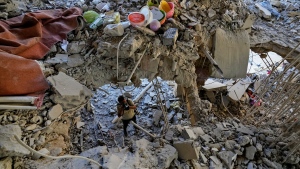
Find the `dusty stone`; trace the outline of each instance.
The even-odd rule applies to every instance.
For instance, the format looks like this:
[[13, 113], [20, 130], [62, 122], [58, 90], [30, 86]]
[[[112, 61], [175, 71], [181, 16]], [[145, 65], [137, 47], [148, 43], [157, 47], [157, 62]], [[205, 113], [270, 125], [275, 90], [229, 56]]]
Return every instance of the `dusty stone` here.
[[[47, 155], [49, 155], [51, 153], [47, 150], [49, 149], [43, 148], [41, 149], [37, 152]], [[37, 154], [33, 154], [32, 159], [35, 160], [39, 159], [41, 156], [42, 155]]]
[[210, 168], [219, 169], [223, 169], [223, 166], [220, 160], [215, 156], [210, 156], [210, 160], [211, 158], [210, 163]]
[[43, 122], [43, 118], [40, 116], [34, 116], [30, 121], [31, 123], [35, 123], [40, 124]]
[[263, 163], [264, 163], [268, 166], [274, 169], [278, 169], [277, 168], [276, 164], [275, 164], [271, 161], [264, 157], [262, 159]]
[[213, 17], [216, 15], [216, 11], [210, 8], [208, 10], [208, 17], [212, 18]]
[[37, 124], [31, 124], [33, 125], [30, 125], [24, 129], [27, 131], [31, 131], [34, 130], [37, 126]]
[[51, 148], [50, 155], [54, 156], [58, 156], [62, 151], [62, 148], [60, 147], [56, 147], [52, 149]]
[[77, 122], [76, 125], [77, 129], [79, 129], [86, 124], [83, 122]]
[[245, 155], [247, 159], [252, 160], [253, 160], [256, 152], [257, 151], [255, 147], [253, 146], [249, 146], [251, 147], [246, 147], [246, 154]]
[[221, 151], [223, 152], [219, 152], [217, 155], [225, 164], [227, 167], [228, 168], [233, 169], [234, 165], [234, 161], [236, 160], [237, 156], [237, 155], [230, 151]]
[[68, 53], [72, 54], [76, 54], [81, 52], [85, 46], [86, 45], [85, 41], [73, 41], [69, 43], [67, 48], [68, 52]]
[[197, 138], [193, 131], [194, 130], [188, 129], [184, 129], [182, 132], [182, 134], [183, 138], [188, 139], [190, 139], [195, 140]]
[[45, 62], [46, 63], [54, 64], [63, 63], [67, 63], [68, 59], [68, 55], [66, 54], [56, 54], [54, 58], [47, 59]]
[[199, 151], [196, 150], [198, 149], [194, 146], [194, 142], [192, 141], [182, 141], [184, 142], [177, 141], [179, 142], [174, 142], [174, 144], [173, 144], [177, 151], [178, 151], [178, 155], [180, 159], [188, 160], [193, 159], [198, 159], [199, 157]]
[[247, 166], [247, 169], [254, 169], [253, 164], [252, 162], [249, 162]]
[[67, 65], [71, 67], [76, 67], [81, 65], [85, 62], [84, 61], [81, 56], [80, 54], [72, 54], [74, 55], [70, 55], [68, 58]]
[[49, 126], [51, 124], [51, 120], [47, 120], [45, 123], [45, 126]]
[[237, 143], [233, 140], [227, 140], [225, 143], [225, 148], [228, 150], [234, 150], [235, 146]]
[[60, 116], [63, 111], [63, 109], [61, 105], [60, 104], [56, 104], [58, 105], [53, 106], [49, 112], [48, 113], [48, 118], [51, 120], [53, 120]]
[[241, 128], [237, 128], [237, 131], [245, 134], [254, 135], [253, 131], [252, 131], [249, 129], [245, 127], [239, 127]]
[[205, 133], [202, 129], [201, 127], [195, 127], [192, 129], [196, 136], [198, 137], [205, 134]]
[[206, 142], [210, 142], [212, 138], [211, 137], [210, 135], [206, 134], [204, 135], [202, 135], [200, 136], [202, 140], [204, 140]]
[[263, 149], [262, 145], [259, 143], [256, 144], [257, 151], [261, 152]]
[[155, 126], [156, 124], [156, 127], [159, 123], [160, 119], [162, 115], [162, 111], [160, 110], [155, 110], [153, 114], [153, 122]]
[[178, 153], [174, 147], [170, 145], [164, 145], [166, 146], [157, 153], [156, 154], [158, 161], [158, 168], [169, 168], [169, 167], [172, 162], [173, 161], [178, 158]]
[[200, 150], [200, 158], [201, 158], [203, 163], [207, 163], [208, 161], [208, 160], [202, 152]]
[[247, 136], [240, 136], [238, 139], [238, 143], [242, 146], [244, 146], [250, 143], [250, 138]]
[[28, 155], [30, 152], [16, 141], [14, 137], [15, 134], [18, 138], [21, 138], [22, 133], [21, 128], [17, 125], [13, 125], [9, 124], [11, 125], [6, 125], [4, 126], [0, 125], [0, 136], [1, 134], [0, 141], [0, 159], [1, 157], [10, 156], [21, 156]]
[[11, 157], [7, 157], [5, 158], [0, 160], [0, 168], [3, 169], [12, 169], [12, 158]]
[[122, 161], [123, 161], [122, 158], [114, 154], [110, 154], [112, 155], [105, 155], [103, 158], [103, 169], [107, 169], [118, 168], [118, 165], [119, 167]]
[[169, 141], [171, 141], [173, 138], [174, 132], [170, 130], [168, 130], [165, 136], [165, 139]]
[[176, 42], [178, 35], [178, 29], [176, 28], [169, 28], [168, 30], [164, 32], [163, 39], [163, 45], [169, 46], [170, 45], [174, 45]]

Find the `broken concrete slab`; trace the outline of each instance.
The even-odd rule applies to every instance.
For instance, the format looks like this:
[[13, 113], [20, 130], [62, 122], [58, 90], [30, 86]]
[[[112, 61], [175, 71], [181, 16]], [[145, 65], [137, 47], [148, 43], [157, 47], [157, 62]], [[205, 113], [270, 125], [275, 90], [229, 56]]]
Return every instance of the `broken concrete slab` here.
[[219, 159], [215, 156], [210, 156], [210, 160], [211, 158], [210, 163], [210, 168], [217, 169], [223, 169], [223, 165]]
[[205, 133], [202, 129], [201, 127], [195, 127], [191, 129], [193, 130], [193, 131], [197, 137], [198, 137], [205, 134]]
[[69, 54], [76, 54], [81, 52], [86, 45], [86, 42], [84, 41], [73, 41], [69, 43], [68, 42], [67, 50]]
[[197, 159], [199, 158], [199, 152], [195, 146], [193, 141], [178, 141], [173, 143], [174, 146], [178, 152], [178, 154], [179, 158], [184, 160]]
[[55, 57], [51, 58], [46, 60], [45, 63], [53, 64], [66, 63], [67, 63], [68, 59], [68, 55], [66, 54], [56, 54]]
[[[214, 52], [214, 59], [215, 61], [223, 72], [223, 77], [226, 78], [243, 78], [246, 76], [249, 57], [250, 49], [250, 41], [248, 33], [244, 30], [238, 31], [234, 33], [233, 32], [224, 30], [220, 28], [217, 28], [215, 35], [215, 44], [213, 54]], [[212, 74], [213, 77], [221, 77], [217, 71], [214, 71]]]
[[250, 139], [248, 136], [239, 136], [238, 139], [238, 143], [242, 146], [244, 146], [250, 143], [251, 140]]
[[236, 160], [237, 156], [237, 154], [232, 153], [234, 152], [228, 151], [222, 151], [218, 153], [217, 154], [217, 155], [225, 164], [228, 169], [233, 169], [235, 160]]
[[57, 94], [51, 96], [51, 98], [55, 103], [59, 103], [64, 108], [72, 108], [81, 104], [86, 101], [86, 97], [91, 96], [92, 92], [86, 87], [82, 85], [73, 78], [69, 76], [62, 72], [59, 72], [59, 74], [54, 76], [51, 76], [46, 79], [50, 81], [50, 82], [57, 93]]
[[30, 154], [30, 151], [28, 150], [17, 142], [17, 140], [13, 137], [16, 136], [19, 138], [21, 138], [22, 132], [20, 126], [11, 124], [10, 125], [6, 125], [4, 126], [0, 125], [0, 136], [1, 134], [0, 141], [0, 158], [8, 156], [22, 156]]
[[248, 128], [246, 127], [239, 127], [241, 128], [237, 128], [237, 131], [242, 133], [245, 134], [254, 135], [254, 132]]
[[250, 160], [253, 160], [256, 152], [258, 150], [253, 146], [248, 146], [250, 147], [246, 147], [246, 152], [245, 157]]
[[84, 60], [83, 60], [81, 55], [79, 54], [72, 54], [74, 55], [70, 55], [68, 58], [67, 65], [71, 67], [76, 67], [82, 65], [84, 62]]
[[197, 138], [194, 132], [193, 131], [193, 130], [185, 128], [182, 132], [182, 134], [183, 138], [188, 139], [196, 140], [195, 139]]
[[48, 113], [48, 118], [51, 120], [53, 120], [60, 116], [62, 114], [63, 110], [62, 106], [60, 104], [56, 104], [58, 105], [53, 106]]
[[7, 157], [5, 158], [0, 160], [0, 169], [12, 169], [12, 158], [11, 157]]
[[200, 138], [206, 142], [209, 143], [211, 140], [212, 142], [212, 137], [210, 135], [206, 134], [202, 135], [200, 135]]
[[216, 81], [212, 79], [207, 79], [205, 82], [204, 86], [201, 87], [207, 91], [215, 91], [226, 90], [227, 86], [226, 88], [226, 85]]
[[170, 145], [168, 145], [168, 144], [163, 147], [165, 148], [160, 148], [158, 152], [159, 153], [156, 153], [157, 158], [158, 160], [158, 164], [157, 168], [169, 168], [172, 162], [173, 161], [178, 158], [178, 153], [174, 147]]

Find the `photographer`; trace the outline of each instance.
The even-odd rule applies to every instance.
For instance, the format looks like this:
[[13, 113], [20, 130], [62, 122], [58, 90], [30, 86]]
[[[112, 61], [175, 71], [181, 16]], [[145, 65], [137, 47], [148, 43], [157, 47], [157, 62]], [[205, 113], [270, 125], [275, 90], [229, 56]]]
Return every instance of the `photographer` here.
[[127, 131], [127, 127], [131, 120], [135, 123], [136, 123], [136, 118], [135, 111], [136, 107], [133, 102], [132, 100], [128, 99], [126, 100], [122, 95], [118, 97], [118, 101], [119, 103], [117, 104], [118, 116], [119, 117], [123, 116], [122, 117], [123, 127], [124, 132], [124, 136], [126, 137], [128, 136]]

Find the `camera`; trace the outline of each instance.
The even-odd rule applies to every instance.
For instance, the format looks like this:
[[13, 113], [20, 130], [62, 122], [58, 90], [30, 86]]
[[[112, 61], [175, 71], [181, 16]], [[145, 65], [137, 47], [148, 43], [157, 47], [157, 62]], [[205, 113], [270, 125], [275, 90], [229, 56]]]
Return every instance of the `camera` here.
[[124, 106], [123, 104], [124, 110], [129, 110], [129, 105], [128, 104], [124, 104]]

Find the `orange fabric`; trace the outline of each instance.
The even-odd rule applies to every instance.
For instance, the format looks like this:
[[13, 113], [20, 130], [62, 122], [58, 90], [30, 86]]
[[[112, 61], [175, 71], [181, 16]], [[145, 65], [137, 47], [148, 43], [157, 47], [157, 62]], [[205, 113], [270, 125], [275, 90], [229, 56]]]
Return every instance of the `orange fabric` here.
[[51, 10], [45, 10], [29, 13], [6, 20], [0, 20], [0, 95], [25, 95], [37, 93], [42, 93], [49, 88], [49, 86], [37, 62], [31, 59], [42, 59], [45, 55], [56, 42], [66, 39], [66, 34], [78, 27], [77, 17], [82, 14], [82, 10], [78, 8], [71, 8], [66, 10], [61, 9]]

